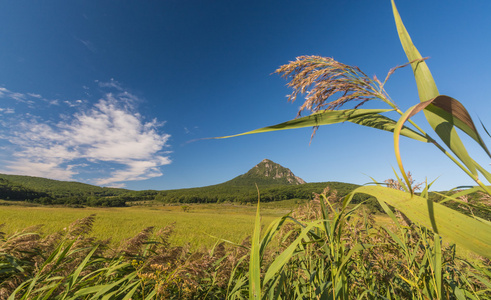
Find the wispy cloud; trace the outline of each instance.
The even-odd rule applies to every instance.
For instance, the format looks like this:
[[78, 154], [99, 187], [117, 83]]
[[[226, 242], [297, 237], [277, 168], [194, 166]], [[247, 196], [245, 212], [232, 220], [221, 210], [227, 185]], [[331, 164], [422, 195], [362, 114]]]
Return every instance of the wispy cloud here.
[[114, 88], [118, 90], [119, 91], [123, 91], [123, 89], [120, 83], [112, 78], [111, 78], [109, 82], [103, 82], [96, 80], [96, 84], [97, 82], [100, 87], [110, 88]]
[[3, 87], [0, 87], [0, 98], [9, 98], [20, 102], [24, 102], [28, 101], [26, 100], [28, 95], [26, 94], [15, 92], [13, 92]]
[[40, 99], [43, 97], [39, 94], [32, 93], [28, 93], [26, 94], [34, 98], [39, 98]]
[[15, 109], [11, 108], [0, 108], [0, 113], [9, 114], [13, 114], [15, 113]]
[[74, 38], [81, 43], [90, 51], [94, 53], [97, 52], [97, 48], [94, 45], [90, 40], [85, 40], [75, 37]]
[[[136, 111], [135, 106], [127, 104], [138, 99], [133, 95], [122, 90], [117, 94], [106, 94], [93, 105], [83, 110], [79, 107], [76, 113], [61, 116], [56, 122], [48, 122], [40, 116], [27, 115], [15, 124], [11, 124], [9, 132], [3, 133], [1, 138], [9, 142], [9, 146], [12, 151], [12, 157], [0, 166], [0, 172], [27, 175], [46, 177], [63, 180], [80, 180], [101, 185], [114, 186], [121, 186], [125, 182], [135, 180], [142, 180], [163, 175], [159, 168], [171, 162], [167, 148], [170, 135], [160, 132], [163, 123], [156, 120], [147, 120]], [[112, 164], [112, 169], [101, 169], [99, 165]], [[122, 87], [115, 80], [109, 83]], [[81, 100], [69, 101], [73, 105]], [[90, 178], [85, 178], [88, 173], [92, 174]]]
[[60, 101], [56, 100], [45, 99], [42, 95], [35, 93], [25, 93], [15, 92], [3, 87], [0, 87], [0, 98], [8, 99], [9, 100], [13, 100], [17, 103], [27, 104], [29, 107], [33, 108], [36, 103], [40, 103], [52, 105], [58, 105]]
[[85, 101], [79, 99], [79, 100], [72, 101], [66, 100], [62, 102], [66, 104], [70, 107], [76, 107], [82, 104]]

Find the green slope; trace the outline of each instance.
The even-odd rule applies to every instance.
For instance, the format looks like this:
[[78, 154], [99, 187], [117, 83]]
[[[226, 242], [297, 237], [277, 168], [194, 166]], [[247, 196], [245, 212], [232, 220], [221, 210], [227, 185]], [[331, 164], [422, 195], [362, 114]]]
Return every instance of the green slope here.
[[92, 194], [99, 195], [118, 195], [126, 192], [129, 190], [122, 189], [101, 187], [72, 181], [62, 181], [30, 176], [0, 174], [0, 178], [8, 181], [15, 185], [24, 187], [26, 189], [41, 193], [45, 193], [54, 196], [90, 195]]
[[231, 180], [221, 184], [221, 185], [234, 186], [249, 186], [253, 187], [257, 184], [259, 186], [282, 185], [296, 185], [303, 184], [306, 182], [293, 174], [290, 169], [284, 167], [268, 159], [265, 159], [252, 168], [245, 174], [238, 176]]
[[66, 205], [78, 207], [83, 206], [124, 206], [128, 199], [124, 195], [130, 192], [128, 190], [122, 189], [100, 187], [82, 183], [69, 181], [61, 181], [37, 177], [28, 176], [0, 174], [0, 199], [14, 201], [25, 201], [48, 205]]
[[[258, 192], [255, 186], [245, 185], [232, 185], [228, 181], [227, 183], [204, 187], [196, 188], [160, 191], [156, 197], [157, 200], [167, 203], [213, 203], [228, 202], [251, 203], [257, 202], [258, 196]], [[338, 196], [344, 196], [358, 186], [354, 184], [338, 182], [322, 182], [318, 183], [307, 183], [299, 185], [282, 185], [276, 184], [259, 186], [259, 190], [261, 201], [266, 202], [290, 199], [311, 199], [314, 193], [321, 193], [327, 187], [338, 192]], [[360, 201], [367, 197], [358, 196], [356, 201]]]
[[314, 193], [321, 193], [326, 186], [336, 190], [340, 196], [344, 196], [358, 186], [353, 184], [336, 182], [306, 183], [295, 175], [288, 169], [269, 160], [265, 159], [246, 173], [224, 183], [205, 187], [162, 191], [134, 191], [122, 189], [100, 187], [77, 182], [52, 180], [38, 177], [0, 174], [0, 199], [28, 201], [44, 204], [52, 204], [102, 206], [122, 206], [128, 201], [156, 200], [168, 203], [210, 203], [231, 202], [248, 203], [257, 201], [258, 195], [256, 184], [259, 188], [261, 201], [266, 202], [297, 198], [302, 199], [310, 199]]

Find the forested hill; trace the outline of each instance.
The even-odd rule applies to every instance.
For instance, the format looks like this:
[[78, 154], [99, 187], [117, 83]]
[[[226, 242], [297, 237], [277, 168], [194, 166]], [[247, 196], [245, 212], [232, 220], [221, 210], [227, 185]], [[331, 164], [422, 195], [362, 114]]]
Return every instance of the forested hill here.
[[265, 159], [252, 168], [245, 174], [238, 176], [231, 180], [221, 184], [221, 185], [234, 186], [249, 186], [253, 187], [257, 184], [258, 186], [281, 185], [298, 185], [307, 183], [304, 180], [294, 175], [292, 171], [268, 159]]
[[246, 203], [257, 202], [258, 196], [257, 184], [261, 201], [267, 202], [298, 198], [299, 199], [311, 199], [314, 193], [321, 193], [327, 187], [338, 192], [339, 196], [344, 196], [353, 190], [357, 185], [347, 183], [335, 182], [307, 183], [302, 179], [294, 175], [292, 171], [268, 159], [265, 159], [247, 172], [223, 183], [205, 187], [173, 190], [161, 191], [156, 195], [155, 199], [167, 203], [210, 203], [233, 202]]
[[102, 187], [71, 181], [62, 181], [54, 180], [38, 177], [0, 174], [0, 199], [18, 201], [29, 201], [44, 204], [61, 204], [82, 205], [103, 206], [123, 206], [125, 201], [117, 197], [129, 192], [128, 190], [122, 189]]
[[[228, 202], [251, 203], [257, 202], [258, 196], [258, 191], [255, 186], [243, 185], [232, 185], [225, 183], [206, 187], [174, 190], [161, 191], [156, 195], [155, 199], [166, 203], [215, 203]], [[338, 192], [339, 197], [346, 195], [359, 185], [339, 182], [322, 182], [320, 183], [307, 183], [299, 185], [265, 185], [259, 186], [259, 193], [261, 201], [266, 202], [275, 201], [298, 198], [299, 199], [312, 199], [314, 193], [320, 193], [327, 187]], [[357, 202], [367, 198], [364, 196], [356, 196]]]
[[60, 196], [65, 195], [80, 195], [93, 193], [94, 194], [109, 194], [114, 195], [123, 193], [129, 191], [125, 189], [103, 187], [72, 181], [61, 181], [38, 177], [28, 176], [12, 175], [0, 174], [0, 178], [7, 180], [17, 185], [20, 185], [28, 189]]
[[48, 205], [91, 206], [123, 206], [130, 201], [141, 201], [156, 200], [165, 203], [210, 203], [231, 202], [248, 203], [257, 201], [258, 195], [256, 184], [259, 188], [261, 200], [266, 202], [297, 198], [302, 199], [310, 199], [314, 193], [321, 193], [326, 186], [336, 190], [340, 196], [344, 196], [358, 186], [356, 185], [338, 182], [308, 183], [293, 174], [291, 170], [269, 160], [265, 159], [244, 174], [236, 177], [229, 181], [219, 184], [205, 187], [162, 191], [149, 190], [145, 191], [134, 191], [123, 189], [100, 187], [77, 182], [61, 181], [37, 177], [0, 174], [0, 199], [14, 201], [25, 201]]

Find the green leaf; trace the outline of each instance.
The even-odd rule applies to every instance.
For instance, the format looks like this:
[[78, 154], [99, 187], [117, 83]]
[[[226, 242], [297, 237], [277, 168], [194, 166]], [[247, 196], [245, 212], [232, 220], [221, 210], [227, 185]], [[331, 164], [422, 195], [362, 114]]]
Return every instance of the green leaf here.
[[[381, 113], [393, 111], [389, 109], [351, 109], [347, 110], [325, 110], [321, 112], [315, 113], [305, 117], [293, 119], [289, 121], [274, 125], [238, 134], [228, 136], [216, 137], [215, 139], [227, 138], [274, 131], [311, 127], [341, 123], [346, 121], [365, 126], [386, 131], [393, 132], [396, 124], [394, 120], [379, 114]], [[401, 130], [401, 135], [423, 142], [428, 142], [427, 138], [411, 129], [406, 127]]]
[[[408, 59], [411, 63], [419, 94], [420, 102], [424, 102], [439, 96], [439, 93], [430, 71], [427, 65], [417, 49], [414, 45], [403, 23], [395, 5], [394, 0], [392, 0], [392, 4], [393, 12], [397, 29], [401, 43]], [[472, 160], [466, 150], [455, 129], [454, 124], [449, 122], [438, 114], [428, 108], [424, 110], [427, 121], [442, 140], [450, 149], [466, 166], [473, 175], [477, 178], [477, 171]]]
[[79, 276], [81, 272], [85, 267], [94, 253], [98, 248], [98, 245], [97, 245], [93, 247], [93, 248], [87, 255], [77, 268], [73, 273], [68, 283], [66, 288], [66, 292], [62, 299], [65, 299], [67, 294], [76, 283]]
[[426, 106], [426, 110], [430, 111], [438, 115], [446, 120], [460, 129], [477, 142], [483, 149], [487, 155], [491, 157], [491, 155], [487, 147], [480, 136], [474, 123], [470, 115], [464, 106], [457, 100], [451, 97], [443, 95], [440, 95], [430, 101], [430, 105]]
[[261, 277], [260, 279], [261, 271], [260, 248], [261, 248], [260, 237], [261, 226], [260, 221], [260, 202], [258, 198], [257, 213], [256, 211], [255, 225], [252, 242], [250, 255], [249, 274], [249, 299], [261, 299]]
[[308, 236], [310, 234], [310, 230], [314, 228], [322, 228], [325, 220], [318, 220], [320, 221], [313, 222], [309, 224], [305, 227], [296, 239], [292, 242], [290, 244], [281, 254], [276, 257], [267, 270], [263, 281], [265, 285], [275, 276], [277, 272], [281, 270], [281, 269], [289, 260], [294, 254], [295, 250], [300, 243], [304, 240], [310, 240]]
[[449, 239], [457, 244], [471, 250], [480, 255], [491, 258], [491, 226], [487, 224], [446, 207], [440, 204], [429, 201], [421, 197], [393, 189], [377, 186], [364, 186], [356, 189], [353, 193], [363, 193], [371, 195], [403, 212], [410, 220], [430, 229], [441, 236]]

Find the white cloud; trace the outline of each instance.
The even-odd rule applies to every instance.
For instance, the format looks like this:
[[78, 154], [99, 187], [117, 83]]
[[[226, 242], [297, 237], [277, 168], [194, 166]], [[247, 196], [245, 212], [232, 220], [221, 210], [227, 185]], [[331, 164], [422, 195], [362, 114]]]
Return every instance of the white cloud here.
[[[83, 104], [84, 101], [82, 100], [76, 100], [74, 101], [66, 100], [62, 102], [66, 104], [70, 107], [76, 107], [82, 104]], [[58, 104], [57, 101], [56, 103], [52, 103], [54, 104]]]
[[[7, 139], [13, 149], [13, 159], [5, 162], [0, 172], [45, 177], [62, 180], [81, 180], [101, 185], [116, 186], [121, 186], [124, 182], [134, 180], [142, 180], [163, 175], [159, 168], [171, 162], [165, 149], [170, 135], [158, 131], [161, 125], [157, 120], [146, 121], [134, 108], [131, 102], [138, 100], [134, 95], [123, 92], [117, 95], [108, 94], [87, 110], [68, 115], [64, 114], [57, 123], [47, 122], [38, 116], [32, 116], [12, 125], [8, 135], [2, 135], [2, 139]], [[95, 178], [79, 179], [90, 172], [98, 174]], [[115, 169], [100, 169], [100, 165], [111, 164]], [[69, 103], [83, 103], [80, 99]], [[114, 84], [118, 82], [111, 80]]]
[[29, 159], [23, 158], [19, 158], [15, 163], [8, 166], [8, 170], [13, 174], [17, 174], [33, 176], [64, 180], [69, 180], [73, 178], [71, 177], [77, 173], [69, 169], [61, 167], [55, 162], [45, 162], [33, 161]]
[[41, 99], [43, 97], [41, 95], [33, 93], [28, 93], [26, 94], [32, 97]]
[[14, 92], [3, 87], [0, 87], [0, 98], [12, 99], [19, 103], [25, 103], [31, 106], [36, 102], [36, 101], [41, 100], [48, 102], [50, 101], [45, 99], [39, 94], [33, 93], [24, 93]]
[[109, 82], [101, 82], [97, 80], [96, 81], [100, 87], [109, 88], [114, 88], [120, 91], [123, 91], [123, 89], [120, 83], [112, 78], [111, 78]]
[[21, 93], [19, 93], [13, 92], [5, 88], [1, 87], [0, 88], [0, 98], [10, 98], [19, 101], [24, 101], [25, 97], [25, 95]]
[[19, 102], [32, 103], [34, 102], [26, 100], [27, 96], [26, 94], [15, 92], [13, 92], [7, 89], [2, 87], [1, 89], [0, 87], [0, 98], [8, 98], [13, 99]]
[[0, 113], [8, 114], [12, 114], [15, 113], [15, 109], [9, 108], [0, 108]]
[[74, 38], [80, 42], [90, 51], [94, 53], [97, 52], [97, 48], [94, 45], [90, 40], [85, 40], [75, 37]]

